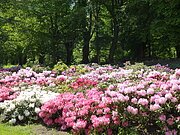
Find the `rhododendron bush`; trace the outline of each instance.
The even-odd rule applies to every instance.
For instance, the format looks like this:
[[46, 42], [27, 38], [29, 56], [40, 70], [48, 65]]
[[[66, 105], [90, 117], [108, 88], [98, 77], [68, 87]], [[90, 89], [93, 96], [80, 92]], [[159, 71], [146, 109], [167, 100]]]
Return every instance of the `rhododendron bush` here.
[[135, 128], [141, 134], [149, 134], [153, 133], [162, 134], [176, 135], [180, 129], [180, 69], [173, 70], [163, 66], [158, 65], [153, 67], [148, 67], [139, 69], [123, 68], [118, 67], [93, 65], [91, 66], [83, 65], [83, 72], [80, 71], [80, 68], [72, 67], [64, 71], [59, 75], [52, 71], [44, 71], [41, 73], [37, 73], [29, 68], [20, 70], [16, 72], [5, 75], [4, 73], [0, 80], [1, 85], [0, 90], [0, 112], [4, 118], [3, 120], [13, 124], [19, 124], [37, 121], [40, 121], [50, 127], [55, 127], [60, 130], [69, 131], [75, 134], [89, 134], [94, 133], [117, 134], [122, 129]]

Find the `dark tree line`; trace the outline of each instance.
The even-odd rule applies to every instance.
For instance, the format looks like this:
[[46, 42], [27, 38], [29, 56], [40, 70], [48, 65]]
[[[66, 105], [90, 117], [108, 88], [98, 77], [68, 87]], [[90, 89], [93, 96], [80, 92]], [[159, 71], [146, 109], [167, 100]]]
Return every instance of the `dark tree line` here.
[[180, 4], [178, 0], [126, 0], [25, 0], [0, 0], [0, 53], [1, 55], [0, 64], [5, 64], [9, 63], [22, 65], [30, 61], [38, 61], [39, 64], [52, 65], [56, 63], [60, 60], [68, 64], [85, 63], [93, 62], [100, 63], [117, 63], [123, 60], [140, 60], [162, 58], [180, 58], [180, 26], [180, 15], [179, 8]]

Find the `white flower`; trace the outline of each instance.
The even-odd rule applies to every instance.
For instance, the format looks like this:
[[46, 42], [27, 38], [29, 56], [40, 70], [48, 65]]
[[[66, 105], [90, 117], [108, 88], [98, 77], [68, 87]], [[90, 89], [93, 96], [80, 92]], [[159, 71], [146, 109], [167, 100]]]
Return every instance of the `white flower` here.
[[31, 113], [27, 110], [24, 111], [25, 116], [29, 116], [30, 114]]
[[16, 109], [15, 108], [15, 105], [14, 104], [10, 104], [10, 105], [9, 109], [12, 110]]
[[10, 124], [15, 124], [16, 123], [16, 119], [14, 118], [10, 120], [9, 121]]
[[33, 103], [29, 104], [30, 109], [31, 108], [34, 108], [36, 106], [34, 105], [36, 104]]
[[35, 111], [37, 114], [40, 112], [40, 108], [37, 108], [36, 106]]
[[34, 98], [30, 98], [30, 102], [36, 102], [36, 99]]
[[20, 121], [24, 119], [24, 116], [23, 115], [19, 115], [18, 118]]

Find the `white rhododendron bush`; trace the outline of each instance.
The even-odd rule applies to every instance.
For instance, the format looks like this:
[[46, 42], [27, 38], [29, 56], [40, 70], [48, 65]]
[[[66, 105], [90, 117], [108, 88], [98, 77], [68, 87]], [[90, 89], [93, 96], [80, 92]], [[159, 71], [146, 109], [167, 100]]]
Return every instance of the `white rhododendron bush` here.
[[180, 69], [173, 70], [159, 65], [151, 67], [144, 66], [141, 68], [124, 68], [109, 66], [89, 65], [83, 65], [79, 66], [73, 66], [59, 74], [53, 71], [44, 71], [40, 73], [37, 73], [30, 68], [22, 69], [16, 72], [8, 72], [4, 71], [0, 73], [0, 113], [2, 118], [2, 122], [8, 122], [15, 125], [18, 124], [24, 124], [36, 122], [42, 123], [48, 126], [57, 128], [58, 130], [69, 131], [75, 134], [79, 134], [104, 133], [109, 135], [116, 134], [122, 129], [129, 130], [127, 129], [134, 128], [140, 134], [149, 134], [154, 133], [159, 134], [176, 135], [180, 129]]

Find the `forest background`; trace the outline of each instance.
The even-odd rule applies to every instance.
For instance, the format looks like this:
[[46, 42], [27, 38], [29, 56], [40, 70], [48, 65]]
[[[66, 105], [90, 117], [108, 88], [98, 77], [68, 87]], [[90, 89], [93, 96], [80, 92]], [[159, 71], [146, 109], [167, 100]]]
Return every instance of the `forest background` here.
[[180, 58], [180, 14], [179, 10], [180, 4], [178, 0], [0, 0], [0, 52], [1, 56], [0, 61], [0, 65], [13, 64], [18, 64], [22, 65], [32, 61], [39, 64], [52, 66], [60, 60], [68, 65], [83, 63], [96, 63], [101, 64], [108, 63], [113, 64], [123, 62], [127, 60], [140, 61], [156, 59]]

